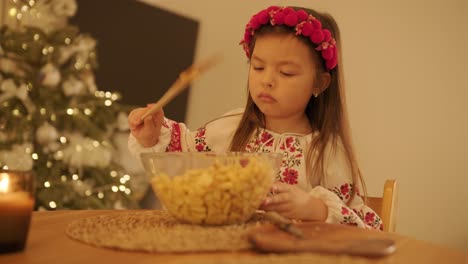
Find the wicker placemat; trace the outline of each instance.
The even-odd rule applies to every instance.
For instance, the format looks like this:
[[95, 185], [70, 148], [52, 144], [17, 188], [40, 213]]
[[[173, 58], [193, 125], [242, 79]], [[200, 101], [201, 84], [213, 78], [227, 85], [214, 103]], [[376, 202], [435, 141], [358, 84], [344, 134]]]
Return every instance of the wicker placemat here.
[[245, 236], [247, 229], [255, 225], [255, 222], [240, 225], [218, 226], [203, 226], [184, 224], [180, 223], [165, 211], [153, 211], [131, 212], [121, 212], [109, 213], [102, 215], [84, 218], [76, 220], [69, 225], [66, 231], [67, 235], [74, 239], [94, 246], [112, 248], [124, 250], [154, 252], [169, 252], [234, 251], [247, 249], [251, 247]]

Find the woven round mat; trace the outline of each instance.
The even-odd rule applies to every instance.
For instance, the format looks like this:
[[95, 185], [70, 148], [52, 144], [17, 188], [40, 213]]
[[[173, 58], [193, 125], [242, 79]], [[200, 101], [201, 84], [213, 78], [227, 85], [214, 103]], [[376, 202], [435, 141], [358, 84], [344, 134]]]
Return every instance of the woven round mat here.
[[180, 223], [167, 212], [159, 211], [125, 212], [119, 212], [84, 218], [76, 220], [69, 225], [66, 231], [67, 235], [72, 238], [79, 241], [96, 246], [125, 250], [155, 252], [187, 252], [210, 251], [234, 251], [247, 249], [251, 247], [246, 238], [245, 234], [247, 230], [255, 225], [255, 221], [241, 225], [217, 226], [203, 226], [184, 224]]

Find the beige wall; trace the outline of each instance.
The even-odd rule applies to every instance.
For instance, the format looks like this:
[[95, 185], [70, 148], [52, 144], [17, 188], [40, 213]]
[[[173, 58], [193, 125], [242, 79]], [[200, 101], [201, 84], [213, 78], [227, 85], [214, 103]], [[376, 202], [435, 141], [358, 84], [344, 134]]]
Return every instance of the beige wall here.
[[[399, 215], [397, 229], [399, 233], [468, 251], [468, 164], [468, 98], [467, 94], [468, 82], [468, 8], [466, 0], [403, 0], [385, 1], [363, 0], [359, 1], [329, 0], [325, 1], [314, 1], [315, 7], [308, 1], [287, 1], [289, 5], [306, 6], [329, 12], [337, 19], [342, 31], [343, 53], [350, 118], [356, 147], [370, 194], [379, 194], [384, 180], [388, 178], [397, 178], [400, 183]], [[216, 51], [222, 51], [225, 55], [224, 63], [199, 80], [193, 87], [190, 98], [187, 123], [190, 127], [194, 128], [232, 108], [242, 106], [245, 100], [247, 65], [243, 52], [237, 44], [242, 36], [244, 26], [252, 14], [262, 8], [272, 4], [283, 5], [286, 1], [145, 0], [150, 3], [199, 20], [201, 25], [196, 57], [203, 58]]]

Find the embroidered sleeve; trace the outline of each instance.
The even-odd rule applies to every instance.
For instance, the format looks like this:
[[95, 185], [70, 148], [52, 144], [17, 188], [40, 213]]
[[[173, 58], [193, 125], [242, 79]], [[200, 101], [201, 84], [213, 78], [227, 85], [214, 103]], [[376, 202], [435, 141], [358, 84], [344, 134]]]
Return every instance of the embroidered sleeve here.
[[346, 161], [343, 150], [338, 147], [336, 152], [329, 157], [326, 161], [326, 170], [325, 181], [323, 185], [313, 188], [310, 194], [324, 201], [328, 208], [328, 216], [325, 222], [353, 225], [362, 228], [383, 230], [383, 224], [380, 218], [371, 208], [364, 204], [363, 199], [357, 193], [349, 205], [346, 204], [350, 200], [352, 191], [354, 187], [351, 183], [351, 177], [349, 165]]
[[165, 149], [166, 152], [181, 152], [182, 150], [182, 129], [185, 129], [185, 126], [181, 126], [181, 124], [169, 119], [165, 118], [164, 121], [162, 130], [163, 129], [165, 128], [170, 131], [170, 139]]
[[236, 110], [226, 114], [222, 117], [192, 132], [183, 123], [179, 123], [169, 119], [165, 118], [161, 129], [161, 133], [159, 137], [158, 142], [155, 146], [148, 148], [143, 148], [131, 134], [128, 141], [128, 146], [131, 153], [139, 158], [139, 154], [145, 152], [185, 152], [196, 151], [200, 152], [205, 151], [214, 151], [223, 152], [228, 149], [233, 133], [236, 129], [242, 113]]
[[149, 152], [183, 151], [186, 144], [183, 139], [183, 135], [186, 129], [185, 125], [176, 122], [166, 118], [165, 117], [159, 138], [157, 144], [151, 147], [145, 148], [139, 144], [135, 137], [130, 133], [128, 141], [128, 146], [129, 150], [135, 157], [139, 158], [140, 153]]
[[[335, 208], [334, 214], [336, 214], [336, 221], [342, 224], [356, 225], [360, 227], [368, 228], [373, 229], [383, 230], [383, 224], [380, 218], [372, 209], [365, 205], [361, 197], [358, 192], [348, 207], [346, 204], [350, 198], [351, 193], [354, 186], [350, 183], [344, 183], [338, 186], [334, 186], [331, 190], [330, 188], [329, 191], [333, 192], [339, 199], [342, 204], [339, 207]], [[330, 204], [329, 208], [334, 206]]]

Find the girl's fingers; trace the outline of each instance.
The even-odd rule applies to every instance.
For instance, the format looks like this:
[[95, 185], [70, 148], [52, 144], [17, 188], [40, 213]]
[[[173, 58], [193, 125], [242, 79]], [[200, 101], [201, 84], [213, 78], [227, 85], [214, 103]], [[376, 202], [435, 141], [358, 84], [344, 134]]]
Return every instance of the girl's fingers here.
[[287, 184], [282, 182], [274, 182], [271, 188], [271, 192], [275, 194], [279, 193], [290, 192], [292, 185]]
[[137, 128], [142, 124], [141, 119], [141, 117], [136, 109], [129, 114], [128, 121], [130, 128], [131, 129], [133, 130]]
[[288, 212], [291, 208], [291, 204], [287, 203], [282, 203], [280, 204], [273, 204], [263, 205], [260, 207], [262, 210], [269, 211], [275, 211], [279, 213], [281, 213]]
[[153, 117], [152, 116], [148, 116], [143, 120], [145, 129], [150, 129], [150, 130], [154, 128], [155, 124], [154, 123]]
[[269, 196], [264, 200], [263, 205], [266, 206], [271, 205], [275, 205], [288, 202], [290, 201], [290, 195], [288, 192], [284, 192], [282, 193], [278, 193], [274, 195], [270, 196]]
[[154, 114], [153, 115], [153, 120], [156, 127], [158, 127], [162, 126], [162, 125], [164, 121], [164, 111], [161, 109], [162, 110], [158, 111]]

